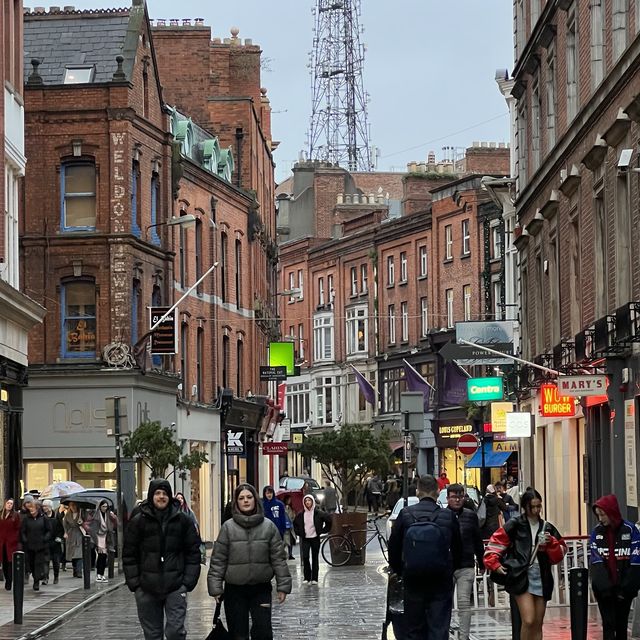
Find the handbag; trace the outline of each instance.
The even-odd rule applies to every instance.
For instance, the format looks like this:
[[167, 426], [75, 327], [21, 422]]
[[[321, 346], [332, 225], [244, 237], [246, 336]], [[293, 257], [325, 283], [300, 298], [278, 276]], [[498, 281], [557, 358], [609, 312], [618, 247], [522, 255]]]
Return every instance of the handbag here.
[[225, 627], [220, 618], [221, 611], [222, 597], [216, 604], [212, 625], [212, 630], [206, 638], [206, 640], [231, 640], [231, 635]]

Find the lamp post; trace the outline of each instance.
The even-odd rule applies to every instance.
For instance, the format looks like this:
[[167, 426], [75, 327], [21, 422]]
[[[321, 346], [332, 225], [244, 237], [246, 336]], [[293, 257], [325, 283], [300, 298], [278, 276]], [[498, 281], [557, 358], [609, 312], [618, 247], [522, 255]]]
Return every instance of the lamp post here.
[[197, 218], [192, 214], [187, 214], [182, 216], [172, 216], [169, 220], [156, 223], [145, 227], [145, 240], [147, 240], [148, 233], [150, 229], [155, 228], [161, 226], [190, 226], [195, 225]]

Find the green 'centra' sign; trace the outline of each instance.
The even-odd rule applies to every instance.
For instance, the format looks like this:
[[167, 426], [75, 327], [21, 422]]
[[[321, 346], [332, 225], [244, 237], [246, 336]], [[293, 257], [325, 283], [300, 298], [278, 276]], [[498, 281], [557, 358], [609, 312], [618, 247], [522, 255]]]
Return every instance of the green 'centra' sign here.
[[468, 400], [473, 402], [480, 401], [485, 401], [502, 400], [504, 394], [502, 377], [483, 377], [481, 378], [469, 378], [467, 381], [467, 390]]

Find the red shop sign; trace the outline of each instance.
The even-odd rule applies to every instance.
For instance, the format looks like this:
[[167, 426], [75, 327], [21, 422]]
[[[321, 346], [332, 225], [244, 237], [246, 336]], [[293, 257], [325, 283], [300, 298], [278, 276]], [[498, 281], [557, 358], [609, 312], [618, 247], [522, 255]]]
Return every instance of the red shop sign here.
[[262, 445], [262, 451], [263, 455], [287, 455], [288, 449], [288, 442], [264, 442]]

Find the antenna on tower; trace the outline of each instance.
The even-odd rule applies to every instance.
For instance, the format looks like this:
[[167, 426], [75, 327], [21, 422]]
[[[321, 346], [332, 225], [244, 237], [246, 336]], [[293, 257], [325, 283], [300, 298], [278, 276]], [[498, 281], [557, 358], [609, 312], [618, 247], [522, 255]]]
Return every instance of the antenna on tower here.
[[375, 168], [376, 158], [370, 145], [367, 112], [368, 94], [364, 91], [362, 74], [364, 63], [365, 47], [360, 40], [362, 29], [359, 24], [361, 9], [361, 0], [315, 0], [315, 6], [312, 10], [314, 17], [313, 49], [310, 55], [310, 62], [312, 81], [312, 109], [309, 134], [309, 159], [326, 161], [346, 168], [351, 171], [370, 171]]

